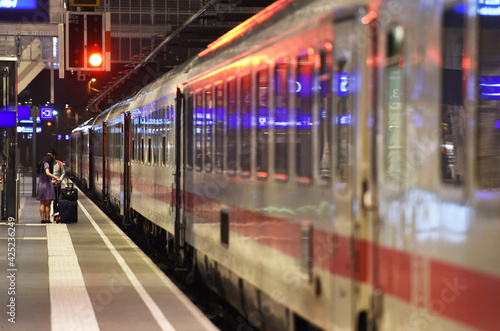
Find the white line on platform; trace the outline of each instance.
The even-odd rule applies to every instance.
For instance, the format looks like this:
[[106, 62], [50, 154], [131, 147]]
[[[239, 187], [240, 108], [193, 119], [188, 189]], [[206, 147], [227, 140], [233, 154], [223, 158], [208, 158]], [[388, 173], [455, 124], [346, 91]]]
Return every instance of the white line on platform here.
[[123, 232], [101, 209], [95, 208], [115, 231], [121, 236], [121, 238], [141, 256], [143, 260], [170, 291], [176, 296], [179, 301], [183, 303], [187, 310], [189, 310], [199, 323], [203, 326], [203, 330], [209, 331], [210, 330], [215, 331], [219, 330], [181, 291], [151, 260], [143, 251], [139, 249], [135, 243], [127, 236]]
[[175, 329], [167, 319], [157, 305], [144, 288], [134, 273], [114, 246], [80, 201], [77, 202], [89, 220], [101, 237], [104, 242], [119, 264], [127, 277], [148, 308], [162, 330], [175, 331]]
[[47, 239], [50, 295], [51, 309], [51, 331], [79, 330], [86, 331], [100, 330], [91, 301], [89, 297], [75, 251], [66, 225], [50, 226], [47, 227]]

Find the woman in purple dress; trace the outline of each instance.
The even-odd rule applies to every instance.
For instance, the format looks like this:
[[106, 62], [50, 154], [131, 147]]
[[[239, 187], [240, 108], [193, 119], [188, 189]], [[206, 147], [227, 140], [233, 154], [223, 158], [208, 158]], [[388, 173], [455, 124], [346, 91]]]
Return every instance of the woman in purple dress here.
[[40, 201], [40, 205], [41, 223], [50, 223], [50, 206], [51, 200], [55, 200], [55, 193], [54, 186], [50, 178], [54, 178], [58, 183], [60, 180], [59, 178], [50, 173], [50, 165], [53, 161], [53, 157], [47, 154], [42, 159], [39, 163], [37, 167], [37, 172], [39, 176], [37, 195], [36, 199]]

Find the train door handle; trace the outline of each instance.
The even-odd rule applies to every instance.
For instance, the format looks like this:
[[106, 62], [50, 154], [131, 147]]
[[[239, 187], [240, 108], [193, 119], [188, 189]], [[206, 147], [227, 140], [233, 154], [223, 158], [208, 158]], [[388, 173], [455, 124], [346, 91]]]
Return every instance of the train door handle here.
[[173, 208], [173, 184], [171, 184], [170, 199], [170, 210], [168, 211], [172, 212]]

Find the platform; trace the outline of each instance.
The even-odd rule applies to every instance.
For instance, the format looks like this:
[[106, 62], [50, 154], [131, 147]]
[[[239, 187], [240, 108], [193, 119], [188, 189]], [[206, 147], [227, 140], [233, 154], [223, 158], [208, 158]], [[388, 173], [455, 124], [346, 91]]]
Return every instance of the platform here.
[[39, 203], [31, 194], [31, 181], [27, 177], [20, 186], [28, 189], [21, 193], [21, 207], [19, 219], [15, 224], [3, 221], [0, 225], [0, 276], [0, 330], [62, 330], [149, 330], [218, 330], [213, 324], [113, 222], [83, 194], [79, 192], [78, 223], [66, 224], [40, 224]]

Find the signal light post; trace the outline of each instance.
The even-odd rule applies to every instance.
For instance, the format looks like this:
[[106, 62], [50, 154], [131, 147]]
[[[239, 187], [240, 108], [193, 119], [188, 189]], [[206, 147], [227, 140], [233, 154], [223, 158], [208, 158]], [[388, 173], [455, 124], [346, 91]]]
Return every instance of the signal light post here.
[[84, 12], [68, 12], [66, 18], [65, 40], [66, 70], [87, 71], [110, 71], [111, 67], [110, 38], [110, 17], [109, 13]]

